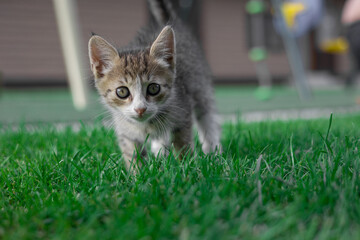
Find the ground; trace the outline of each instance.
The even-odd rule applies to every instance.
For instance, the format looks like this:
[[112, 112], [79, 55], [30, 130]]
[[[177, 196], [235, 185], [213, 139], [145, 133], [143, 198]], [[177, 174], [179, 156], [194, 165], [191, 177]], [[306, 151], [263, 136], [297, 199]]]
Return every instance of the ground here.
[[125, 172], [113, 131], [104, 127], [97, 121], [83, 125], [76, 131], [71, 127], [58, 130], [51, 124], [43, 124], [33, 129], [21, 124], [17, 128], [3, 127], [0, 132], [0, 239], [46, 239], [50, 238], [67, 239], [261, 239], [359, 239], [360, 235], [360, 177], [360, 138], [360, 115], [336, 115], [314, 120], [268, 121], [253, 123], [224, 123], [222, 141], [224, 153], [216, 155], [203, 155], [198, 145], [195, 155], [190, 154], [180, 161], [172, 155], [166, 158], [149, 155], [147, 163], [136, 178]]

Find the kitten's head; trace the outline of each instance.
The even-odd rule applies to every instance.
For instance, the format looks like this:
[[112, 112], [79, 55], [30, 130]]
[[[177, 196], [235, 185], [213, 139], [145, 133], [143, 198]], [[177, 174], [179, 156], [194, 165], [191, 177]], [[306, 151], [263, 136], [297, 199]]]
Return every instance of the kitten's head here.
[[89, 53], [91, 69], [95, 77], [95, 86], [106, 104], [116, 112], [130, 120], [141, 122], [145, 122], [153, 117], [158, 113], [162, 106], [170, 96], [175, 76], [175, 38], [174, 33], [171, 27], [165, 26], [161, 32], [149, 48], [119, 53], [114, 47], [101, 37], [95, 35], [90, 38], [89, 43]]

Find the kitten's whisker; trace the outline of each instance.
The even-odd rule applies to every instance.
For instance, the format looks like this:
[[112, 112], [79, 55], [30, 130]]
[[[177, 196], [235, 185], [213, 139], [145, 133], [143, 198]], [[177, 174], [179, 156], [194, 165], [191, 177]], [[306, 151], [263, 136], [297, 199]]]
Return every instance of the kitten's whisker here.
[[160, 116], [157, 116], [158, 121], [160, 129], [159, 129], [161, 133], [161, 135], [165, 135], [166, 133], [166, 128], [167, 130], [166, 125], [166, 123], [162, 120]]
[[161, 121], [160, 115], [155, 115], [156, 125], [155, 124], [156, 129], [160, 132], [160, 135], [163, 135], [164, 134], [166, 130], [164, 125], [163, 124], [162, 119]]
[[175, 112], [175, 109], [180, 110], [182, 112], [187, 112], [189, 111], [178, 106], [172, 105], [172, 106], [165, 109], [159, 109], [162, 110]]
[[112, 118], [111, 115], [111, 113], [107, 110], [105, 110], [101, 113], [97, 114], [94, 118], [95, 119], [102, 118], [102, 120], [107, 120]]

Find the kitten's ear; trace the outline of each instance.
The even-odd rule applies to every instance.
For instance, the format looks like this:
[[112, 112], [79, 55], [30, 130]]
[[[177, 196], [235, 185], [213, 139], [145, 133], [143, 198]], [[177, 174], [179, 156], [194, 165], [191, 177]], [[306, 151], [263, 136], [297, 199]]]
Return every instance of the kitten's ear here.
[[175, 67], [176, 51], [175, 35], [173, 29], [169, 26], [165, 26], [160, 33], [152, 45], [150, 49], [150, 56], [153, 57], [159, 61], [164, 63], [164, 65], [173, 69]]
[[118, 53], [116, 49], [110, 44], [105, 40], [99, 36], [95, 35], [90, 38], [88, 46], [89, 50], [89, 55], [91, 67], [91, 69], [95, 77], [95, 78], [99, 78], [103, 77], [106, 73], [110, 71], [113, 66], [114, 62], [114, 61], [118, 56], [119, 58]]

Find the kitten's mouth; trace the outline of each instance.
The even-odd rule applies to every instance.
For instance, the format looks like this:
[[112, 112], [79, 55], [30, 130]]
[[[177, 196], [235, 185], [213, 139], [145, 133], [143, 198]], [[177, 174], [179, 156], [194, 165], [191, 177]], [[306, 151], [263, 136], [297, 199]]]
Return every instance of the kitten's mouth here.
[[132, 117], [132, 119], [136, 120], [138, 122], [144, 122], [148, 121], [151, 117], [151, 114], [147, 114], [143, 115], [140, 116], [138, 115]]

